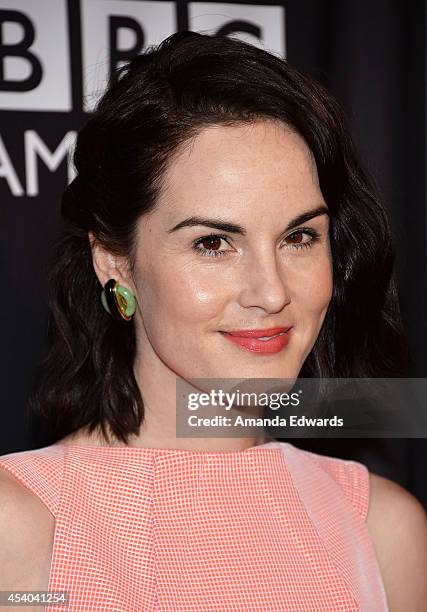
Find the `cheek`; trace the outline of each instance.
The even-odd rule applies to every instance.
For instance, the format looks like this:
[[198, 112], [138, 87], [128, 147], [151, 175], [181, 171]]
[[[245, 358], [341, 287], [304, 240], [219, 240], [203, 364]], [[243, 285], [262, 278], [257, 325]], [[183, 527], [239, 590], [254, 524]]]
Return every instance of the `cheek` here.
[[321, 330], [333, 292], [333, 272], [331, 260], [326, 257], [307, 270], [305, 274], [301, 274], [294, 293], [293, 298], [296, 313], [296, 322], [297, 336], [299, 339], [297, 346], [301, 351], [300, 359], [302, 364], [312, 349]]
[[169, 266], [159, 274], [158, 268], [154, 274], [144, 274], [144, 289], [142, 293], [142, 304], [146, 303], [145, 316], [151, 315], [164, 326], [174, 327], [179, 332], [178, 325], [193, 325], [197, 323], [207, 321], [220, 314], [224, 298], [223, 292], [219, 289], [216, 277], [206, 274], [206, 270], [194, 268], [182, 267], [180, 269]]
[[300, 270], [297, 278], [294, 279], [293, 289], [293, 296], [301, 318], [312, 318], [315, 325], [319, 317], [323, 320], [332, 295], [333, 287], [333, 274], [332, 263], [329, 257], [325, 256], [314, 262], [311, 266], [307, 267], [304, 271]]

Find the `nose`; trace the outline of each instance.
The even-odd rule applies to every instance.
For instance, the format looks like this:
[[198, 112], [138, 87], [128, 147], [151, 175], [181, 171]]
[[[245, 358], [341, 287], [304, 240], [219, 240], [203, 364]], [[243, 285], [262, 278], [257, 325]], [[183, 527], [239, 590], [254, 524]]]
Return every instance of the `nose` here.
[[257, 307], [262, 309], [269, 313], [275, 313], [279, 312], [291, 301], [289, 289], [285, 284], [283, 276], [284, 272], [277, 260], [275, 252], [268, 252], [254, 255], [241, 270], [242, 275], [240, 282], [239, 303], [243, 308]]

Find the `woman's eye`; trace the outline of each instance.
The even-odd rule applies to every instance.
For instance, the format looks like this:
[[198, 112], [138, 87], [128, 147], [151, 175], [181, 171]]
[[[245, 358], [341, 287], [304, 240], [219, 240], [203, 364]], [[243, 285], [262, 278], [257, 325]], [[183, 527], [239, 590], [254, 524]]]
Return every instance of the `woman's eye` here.
[[[297, 249], [302, 248], [308, 248], [312, 247], [315, 242], [319, 239], [319, 235], [317, 231], [313, 229], [307, 230], [300, 229], [295, 231], [286, 238], [286, 241], [290, 241], [290, 246]], [[309, 238], [308, 240], [303, 238], [303, 234]]]
[[223, 236], [217, 235], [208, 235], [200, 238], [194, 242], [193, 247], [194, 249], [203, 255], [208, 256], [220, 256], [226, 254], [227, 250], [220, 250], [222, 242], [228, 243], [227, 238]]

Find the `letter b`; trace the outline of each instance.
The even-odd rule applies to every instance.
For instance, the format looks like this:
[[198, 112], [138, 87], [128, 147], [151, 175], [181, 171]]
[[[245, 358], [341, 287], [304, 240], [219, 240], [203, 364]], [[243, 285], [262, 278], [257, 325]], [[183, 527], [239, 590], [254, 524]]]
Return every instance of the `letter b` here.
[[[0, 10], [0, 91], [26, 92], [35, 89], [40, 83], [42, 79], [42, 68], [40, 60], [30, 50], [35, 38], [34, 26], [27, 16], [17, 11], [9, 10]], [[29, 64], [31, 69], [28, 77], [20, 80], [7, 80], [5, 77], [5, 60], [12, 57], [18, 57], [24, 59]], [[6, 43], [4, 40], [4, 24], [8, 22], [16, 23], [21, 26], [23, 33], [23, 37], [19, 42], [13, 43]]]

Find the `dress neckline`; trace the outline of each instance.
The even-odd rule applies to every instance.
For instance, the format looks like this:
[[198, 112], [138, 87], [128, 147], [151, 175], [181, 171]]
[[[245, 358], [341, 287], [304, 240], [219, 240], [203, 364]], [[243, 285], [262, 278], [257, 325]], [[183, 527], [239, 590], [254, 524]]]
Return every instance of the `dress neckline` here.
[[59, 444], [55, 443], [50, 446], [56, 448], [73, 449], [89, 451], [108, 451], [141, 454], [169, 454], [192, 455], [201, 456], [213, 455], [220, 456], [224, 455], [239, 456], [255, 450], [262, 449], [275, 450], [279, 448], [282, 443], [276, 440], [273, 440], [268, 442], [243, 449], [239, 449], [226, 451], [211, 451], [192, 449], [151, 448], [132, 446], [115, 446], [99, 445], [77, 444]]

